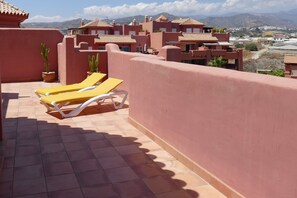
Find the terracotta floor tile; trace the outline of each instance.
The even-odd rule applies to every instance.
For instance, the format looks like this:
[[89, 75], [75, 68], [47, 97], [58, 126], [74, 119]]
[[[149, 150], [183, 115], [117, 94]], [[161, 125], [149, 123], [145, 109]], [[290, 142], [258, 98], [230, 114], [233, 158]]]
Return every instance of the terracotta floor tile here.
[[17, 135], [17, 139], [37, 139], [38, 135], [37, 136], [37, 131], [21, 131], [23, 132], [18, 132]]
[[104, 172], [99, 170], [94, 170], [96, 171], [91, 171], [79, 173], [77, 174], [77, 178], [79, 183], [81, 187], [94, 186], [98, 185], [107, 184], [108, 182], [108, 180]]
[[171, 161], [175, 160], [175, 158], [167, 152], [163, 150], [158, 150], [156, 151], [151, 151], [147, 153], [148, 156], [156, 162], [162, 162]]
[[40, 151], [40, 147], [38, 146], [18, 146], [16, 149], [16, 157], [31, 155], [34, 155], [42, 153]]
[[72, 162], [72, 166], [75, 172], [77, 173], [84, 172], [88, 171], [101, 169], [100, 165], [99, 164], [96, 159], [84, 159], [86, 160], [81, 160]]
[[84, 198], [82, 193], [81, 189], [77, 188], [75, 189], [66, 190], [58, 191], [50, 192], [48, 197], [51, 198]]
[[128, 166], [124, 159], [120, 156], [116, 156], [114, 157], [98, 158], [98, 160], [100, 164], [103, 168], [104, 169], [108, 169], [112, 168], [123, 167]]
[[80, 133], [80, 131], [76, 129], [72, 128], [68, 126], [67, 127], [63, 126], [59, 126], [59, 130], [61, 134], [61, 136], [75, 135], [79, 135]]
[[41, 138], [54, 136], [58, 136], [60, 135], [60, 131], [57, 129], [47, 129], [45, 130], [39, 130], [39, 137]]
[[90, 147], [91, 149], [102, 148], [106, 147], [110, 147], [111, 145], [108, 141], [103, 139], [104, 140], [97, 140], [91, 141], [87, 141], [87, 143]]
[[184, 173], [191, 172], [191, 170], [183, 165], [182, 163], [177, 160], [173, 160], [171, 161], [167, 161], [159, 162], [155, 163], [165, 171], [165, 172], [171, 176], [172, 176], [179, 173]]
[[16, 157], [15, 160], [15, 167], [19, 167], [33, 165], [40, 164], [42, 163], [41, 156], [42, 155], [28, 155], [30, 156], [26, 156]]
[[115, 149], [122, 155], [126, 155], [138, 153], [142, 153], [141, 149], [138, 149], [140, 148], [136, 145], [125, 145], [123, 146], [116, 146]]
[[172, 180], [167, 176], [155, 176], [157, 177], [145, 178], [143, 180], [144, 182], [153, 193], [158, 194], [167, 192], [174, 191], [179, 189], [176, 184], [175, 184], [173, 180]]
[[42, 155], [42, 159], [44, 163], [49, 163], [60, 162], [64, 162], [69, 161], [69, 160], [68, 156], [66, 152], [59, 152], [55, 153], [51, 153]]
[[9, 182], [13, 180], [13, 168], [5, 168], [1, 170], [0, 171], [0, 183], [5, 182]]
[[46, 177], [46, 181], [47, 187], [49, 192], [55, 191], [62, 190], [70, 189], [79, 187], [79, 185], [77, 181], [76, 176], [73, 174], [65, 174], [67, 175], [62, 175], [56, 176]]
[[16, 149], [14, 148], [5, 148], [3, 149], [4, 151], [4, 157], [14, 157], [16, 154]]
[[98, 195], [100, 195], [100, 198], [120, 198], [120, 197], [117, 192], [116, 192], [112, 186], [113, 185], [100, 185], [102, 186], [98, 186], [86, 187], [82, 188], [83, 193], [84, 197], [91, 198], [98, 198]]
[[116, 150], [115, 148], [111, 147], [104, 147], [106, 148], [93, 149], [93, 152], [96, 157], [97, 158], [112, 157], [119, 156], [119, 154]]
[[3, 168], [10, 168], [14, 167], [14, 161], [15, 161], [14, 157], [8, 157], [4, 158]]
[[37, 138], [31, 138], [29, 139], [18, 139], [17, 142], [17, 146], [39, 146], [39, 139]]
[[118, 183], [115, 184], [115, 187], [117, 191], [120, 194], [121, 198], [135, 198], [147, 196], [153, 196], [153, 194], [145, 184], [144, 184], [142, 180], [133, 180], [135, 181], [131, 181]]
[[132, 166], [137, 165], [151, 163], [153, 163], [153, 160], [147, 155], [143, 153], [135, 153], [137, 154], [132, 154], [123, 156], [123, 157], [128, 164], [128, 165]]
[[70, 161], [76, 161], [88, 159], [92, 159], [95, 158], [95, 157], [91, 150], [87, 149], [83, 149], [85, 150], [71, 151], [69, 151], [67, 152], [69, 157]]
[[208, 184], [202, 178], [191, 172], [187, 172], [189, 173], [178, 173], [172, 176], [171, 178], [174, 179], [175, 183], [180, 187], [187, 188], [193, 186], [197, 187], [198, 186], [202, 186]]
[[40, 144], [44, 144], [42, 145], [48, 144], [61, 143], [63, 142], [61, 136], [52, 136], [48, 137], [41, 137], [40, 140]]
[[143, 164], [135, 166], [132, 167], [132, 168], [138, 176], [142, 178], [158, 176], [167, 174], [161, 169], [161, 168], [154, 163], [150, 163], [152, 164]]
[[40, 178], [38, 179], [28, 180], [14, 181], [13, 186], [13, 194], [14, 196], [18, 196], [34, 194], [42, 193], [46, 192], [46, 187], [44, 178]]
[[46, 154], [51, 153], [61, 152], [65, 151], [64, 145], [61, 143], [53, 143], [55, 144], [51, 144], [41, 145], [41, 150], [42, 154]]
[[200, 197], [197, 193], [197, 196], [193, 196], [189, 194], [186, 190], [176, 190], [178, 191], [173, 191], [169, 192], [156, 195], [157, 198], [191, 198], [196, 197], [199, 198], [197, 197], [201, 198]]
[[86, 140], [91, 141], [96, 140], [100, 140], [104, 138], [104, 136], [100, 133], [96, 133], [95, 132], [91, 133], [83, 134], [83, 135], [85, 139]]
[[31, 195], [19, 196], [16, 198], [48, 198], [48, 194], [46, 193], [43, 193], [39, 194], [35, 194]]
[[44, 164], [44, 170], [45, 176], [53, 176], [57, 175], [73, 173], [73, 169], [70, 162], [60, 162], [56, 163], [50, 163]]
[[38, 130], [37, 125], [32, 125], [28, 126], [25, 127], [23, 126], [19, 126], [17, 127], [17, 131], [18, 133], [27, 132], [37, 132]]
[[137, 144], [137, 142], [135, 142], [136, 138], [128, 137], [120, 137], [118, 138], [108, 138], [108, 139], [113, 146], [122, 146], [126, 145]]
[[49, 123], [38, 123], [38, 130], [40, 131], [52, 129], [58, 129], [58, 128], [57, 124]]
[[0, 183], [0, 197], [3, 198], [11, 198], [12, 196], [13, 189], [13, 185], [12, 182], [6, 182], [4, 183]]
[[41, 164], [37, 165], [35, 165], [20, 167], [16, 167], [14, 170], [14, 179], [15, 181], [20, 180], [36, 179], [44, 177], [43, 170], [43, 168]]
[[110, 181], [114, 183], [117, 182], [129, 181], [133, 180], [138, 179], [138, 177], [134, 171], [129, 167], [119, 167], [121, 168], [108, 169], [106, 170], [106, 174]]
[[226, 198], [226, 196], [225, 196], [213, 187], [209, 185], [206, 185], [202, 186], [193, 186], [186, 188], [188, 192], [194, 196], [196, 194], [200, 195], [199, 196], [199, 198]]
[[66, 151], [73, 151], [86, 149], [88, 148], [88, 144], [86, 142], [82, 141], [78, 141], [76, 142], [70, 142], [64, 143], [64, 144]]
[[72, 135], [62, 136], [63, 143], [64, 142], [66, 143], [71, 142], [77, 142], [83, 139], [83, 136], [80, 134], [76, 135]]

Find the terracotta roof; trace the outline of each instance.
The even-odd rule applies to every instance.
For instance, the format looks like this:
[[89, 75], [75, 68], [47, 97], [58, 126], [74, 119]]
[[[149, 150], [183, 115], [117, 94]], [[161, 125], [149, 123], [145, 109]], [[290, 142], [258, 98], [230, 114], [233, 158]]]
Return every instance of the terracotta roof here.
[[284, 63], [291, 64], [297, 64], [297, 55], [285, 55], [284, 59]]
[[160, 22], [164, 22], [168, 21], [168, 18], [163, 15], [161, 15], [154, 21]]
[[207, 42], [211, 41], [216, 42], [219, 40], [217, 38], [212, 36], [211, 34], [205, 33], [183, 33], [183, 35], [178, 37], [179, 41], [205, 41], [203, 42], [209, 41]]
[[13, 5], [8, 3], [3, 0], [0, 0], [0, 14], [18, 15], [21, 16], [28, 16], [29, 14]]
[[191, 18], [182, 18], [180, 19], [174, 20], [171, 22], [175, 23], [179, 23], [181, 25], [204, 25], [203, 23]]
[[109, 24], [104, 21], [96, 19], [96, 20], [90, 22], [84, 25], [80, 26], [80, 28], [93, 27], [111, 27], [113, 26]]
[[128, 35], [130, 36], [122, 35], [103, 35], [105, 36], [100, 36], [100, 38], [96, 38], [95, 41], [95, 43], [136, 43], [136, 40], [130, 37], [132, 36]]

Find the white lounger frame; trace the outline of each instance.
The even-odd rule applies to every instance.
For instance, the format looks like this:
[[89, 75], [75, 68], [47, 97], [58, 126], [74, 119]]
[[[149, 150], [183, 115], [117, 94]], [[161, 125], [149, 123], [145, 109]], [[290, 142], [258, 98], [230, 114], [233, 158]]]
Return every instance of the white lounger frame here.
[[[44, 106], [45, 105], [48, 111], [55, 111], [59, 112], [62, 116], [64, 118], [72, 117], [77, 115], [83, 110], [90, 104], [93, 102], [97, 102], [98, 103], [102, 101], [104, 102], [105, 99], [111, 99], [112, 102], [116, 110], [117, 109], [122, 108], [127, 98], [128, 94], [128, 92], [124, 90], [115, 90], [111, 92], [110, 92], [107, 94], [105, 94], [99, 95], [88, 100], [79, 105], [67, 114], [63, 112], [61, 108], [69, 104], [68, 102], [63, 104], [57, 104], [54, 102], [51, 103], [52, 106], [49, 106], [48, 104], [41, 102]], [[121, 102], [117, 105], [113, 98], [113, 97], [117, 95], [124, 95], [124, 96]], [[82, 91], [81, 89], [80, 92]]]

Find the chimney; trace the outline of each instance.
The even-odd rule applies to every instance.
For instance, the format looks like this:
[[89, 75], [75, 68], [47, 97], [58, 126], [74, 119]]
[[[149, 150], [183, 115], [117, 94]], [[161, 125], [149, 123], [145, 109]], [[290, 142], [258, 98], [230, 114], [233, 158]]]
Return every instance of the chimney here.
[[148, 22], [149, 19], [147, 15], [146, 15], [144, 19], [145, 24], [147, 22]]
[[115, 20], [112, 21], [112, 26], [115, 26]]
[[83, 26], [84, 24], [84, 22], [82, 18], [81, 21], [80, 26]]
[[132, 25], [134, 26], [138, 25], [136, 24], [136, 20], [135, 17], [132, 21]]
[[150, 16], [149, 21], [152, 21], [154, 19], [151, 17]]

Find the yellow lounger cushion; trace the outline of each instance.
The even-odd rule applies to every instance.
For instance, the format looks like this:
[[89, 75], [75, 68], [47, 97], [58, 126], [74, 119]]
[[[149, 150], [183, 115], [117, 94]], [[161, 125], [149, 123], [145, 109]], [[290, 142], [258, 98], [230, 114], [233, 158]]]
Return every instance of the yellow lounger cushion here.
[[73, 92], [63, 93], [55, 95], [45, 96], [40, 99], [43, 102], [49, 105], [53, 105], [50, 103], [54, 102], [57, 104], [66, 102], [75, 103], [87, 100], [100, 95], [108, 93], [114, 89], [120, 84], [124, 81], [119, 79], [113, 78], [108, 78], [107, 80], [103, 82], [95, 88], [94, 89], [82, 92]]
[[41, 95], [49, 95], [56, 94], [60, 93], [67, 92], [77, 91], [84, 88], [89, 87], [94, 85], [104, 78], [106, 75], [107, 74], [99, 73], [94, 73], [88, 77], [83, 81], [80, 83], [73, 84], [69, 85], [64, 85], [52, 87], [47, 88], [37, 89], [35, 92]]

